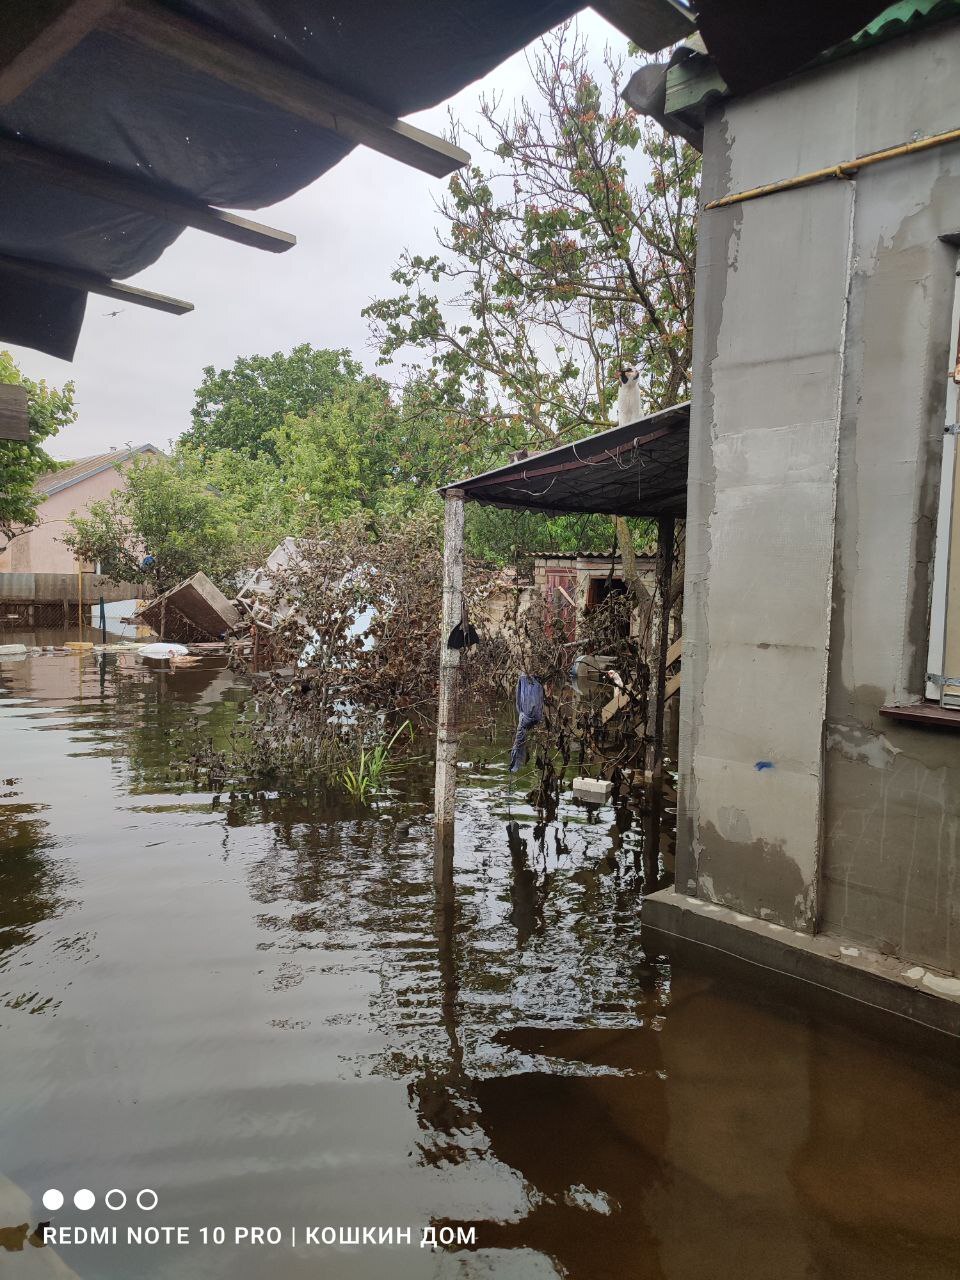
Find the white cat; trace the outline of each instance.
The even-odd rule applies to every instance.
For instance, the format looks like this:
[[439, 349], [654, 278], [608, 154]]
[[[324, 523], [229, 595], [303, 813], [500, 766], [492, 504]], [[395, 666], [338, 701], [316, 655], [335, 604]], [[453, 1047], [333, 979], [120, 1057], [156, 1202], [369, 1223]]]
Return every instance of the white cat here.
[[639, 381], [639, 372], [631, 365], [625, 364], [620, 367], [618, 375], [619, 382], [618, 395], [618, 425], [622, 426], [631, 424], [642, 418]]

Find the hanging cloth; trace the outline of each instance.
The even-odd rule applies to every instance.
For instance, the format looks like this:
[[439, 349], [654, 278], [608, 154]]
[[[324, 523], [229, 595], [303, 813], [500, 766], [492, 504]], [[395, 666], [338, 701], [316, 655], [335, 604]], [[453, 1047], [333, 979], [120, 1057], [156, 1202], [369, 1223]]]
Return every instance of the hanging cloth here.
[[461, 619], [452, 629], [447, 641], [447, 647], [452, 650], [458, 650], [476, 645], [479, 641], [479, 636], [474, 626], [470, 623], [467, 610], [466, 598], [462, 601]]
[[509, 772], [518, 772], [526, 761], [526, 738], [530, 729], [541, 722], [544, 708], [544, 688], [540, 681], [527, 675], [521, 675], [518, 681], [516, 693], [516, 707], [519, 719], [517, 728], [510, 755]]

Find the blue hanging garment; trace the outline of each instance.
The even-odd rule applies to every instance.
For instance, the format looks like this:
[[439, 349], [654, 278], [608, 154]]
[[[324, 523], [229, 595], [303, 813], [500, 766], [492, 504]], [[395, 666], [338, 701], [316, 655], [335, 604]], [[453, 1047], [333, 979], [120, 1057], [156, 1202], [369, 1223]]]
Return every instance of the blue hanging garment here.
[[516, 692], [516, 705], [519, 721], [510, 756], [509, 772], [518, 772], [526, 761], [526, 738], [530, 729], [542, 721], [544, 702], [544, 688], [540, 681], [527, 675], [520, 675]]

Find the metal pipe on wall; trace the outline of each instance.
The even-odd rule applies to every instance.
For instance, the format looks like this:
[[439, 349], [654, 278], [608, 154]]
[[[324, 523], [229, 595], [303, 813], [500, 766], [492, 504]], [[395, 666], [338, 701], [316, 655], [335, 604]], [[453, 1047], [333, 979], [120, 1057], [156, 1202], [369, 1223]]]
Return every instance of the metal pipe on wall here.
[[871, 153], [855, 159], [815, 170], [790, 178], [752, 188], [725, 196], [709, 202], [703, 208], [708, 211], [743, 203], [770, 195], [811, 185], [832, 179], [849, 179], [855, 177], [859, 170], [879, 163], [928, 150], [960, 140], [960, 128]]

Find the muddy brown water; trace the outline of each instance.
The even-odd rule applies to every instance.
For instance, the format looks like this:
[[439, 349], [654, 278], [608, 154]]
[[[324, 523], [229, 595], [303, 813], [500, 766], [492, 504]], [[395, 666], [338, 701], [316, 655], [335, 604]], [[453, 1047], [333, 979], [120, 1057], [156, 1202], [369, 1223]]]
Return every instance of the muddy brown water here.
[[[454, 906], [437, 907], [431, 883], [429, 770], [416, 764], [374, 808], [197, 793], [176, 772], [183, 729], [196, 724], [216, 740], [227, 730], [247, 692], [229, 673], [206, 669], [158, 675], [108, 657], [45, 655], [0, 666], [0, 1276], [159, 1277], [470, 1277], [670, 1280], [952, 1277], [960, 1273], [960, 1071], [949, 1061], [905, 1049], [701, 965], [691, 969], [644, 945], [639, 926], [645, 848], [643, 816], [568, 808], [544, 827], [506, 786], [503, 743], [468, 742], [460, 805]], [[41, 1221], [60, 1227], [117, 1227], [118, 1242], [35, 1249], [16, 1228]], [[412, 1245], [306, 1244], [305, 1228], [413, 1227]], [[476, 1228], [476, 1247], [418, 1248], [421, 1226]], [[190, 1244], [130, 1245], [127, 1227], [187, 1227]], [[233, 1244], [235, 1228], [279, 1227], [282, 1244]], [[158, 1208], [140, 1212], [132, 1201], [140, 1188], [157, 1190]], [[92, 1189], [98, 1203], [85, 1213], [71, 1203], [76, 1188]], [[108, 1211], [102, 1199], [111, 1188], [127, 1192], [127, 1208]], [[40, 1205], [48, 1187], [68, 1197], [57, 1213]], [[225, 1243], [202, 1243], [219, 1226]]]

